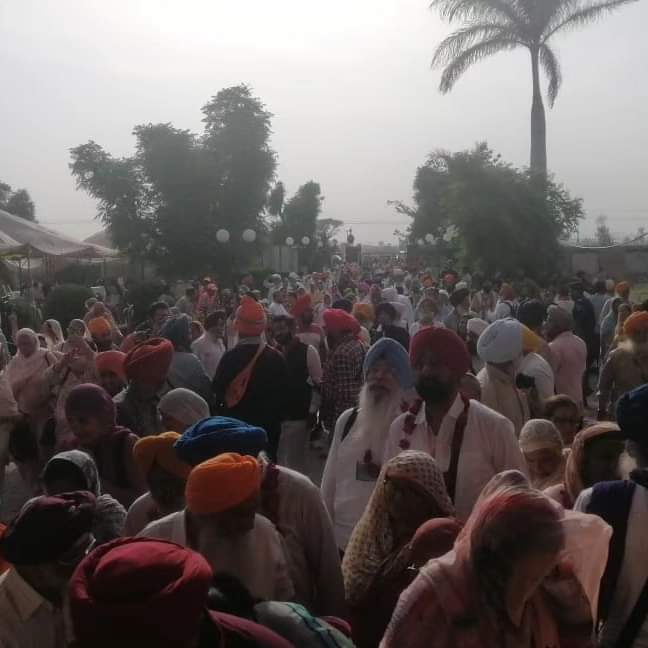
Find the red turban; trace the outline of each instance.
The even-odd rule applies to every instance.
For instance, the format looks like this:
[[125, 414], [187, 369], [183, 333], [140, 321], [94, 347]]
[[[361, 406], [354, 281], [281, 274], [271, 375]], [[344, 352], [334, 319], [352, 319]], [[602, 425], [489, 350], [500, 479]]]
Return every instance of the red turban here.
[[235, 323], [236, 329], [241, 337], [253, 337], [261, 335], [265, 329], [266, 325], [266, 315], [263, 306], [251, 297], [246, 295], [241, 298], [239, 306], [237, 310]]
[[169, 542], [144, 538], [123, 538], [98, 547], [79, 564], [70, 582], [69, 592], [70, 608], [75, 636], [80, 645], [96, 648], [128, 648], [143, 647], [170, 648], [189, 644], [193, 638], [197, 637], [206, 606], [212, 571], [205, 559], [198, 553]]
[[95, 365], [98, 373], [109, 372], [113, 372], [124, 381], [126, 381], [126, 377], [124, 365], [127, 354], [114, 350], [99, 353], [95, 357]]
[[638, 311], [631, 314], [625, 321], [623, 327], [624, 333], [627, 335], [633, 335], [641, 333], [648, 330], [648, 312], [642, 311]]
[[334, 334], [350, 332], [356, 335], [360, 332], [360, 324], [351, 314], [341, 309], [331, 308], [324, 311], [323, 316], [324, 323], [327, 331]]
[[310, 294], [306, 293], [298, 298], [292, 310], [292, 315], [295, 317], [301, 317], [307, 309], [311, 308], [312, 304], [312, 299]]
[[455, 333], [449, 329], [433, 326], [420, 330], [412, 339], [410, 345], [410, 357], [412, 366], [416, 367], [425, 353], [429, 351], [439, 363], [446, 366], [458, 379], [471, 369], [471, 359], [465, 342]]
[[252, 497], [260, 489], [261, 479], [261, 467], [255, 458], [234, 453], [225, 453], [201, 463], [192, 470], [187, 481], [185, 492], [187, 509], [192, 513], [200, 515], [205, 514], [220, 513], [236, 507]]
[[124, 362], [125, 374], [129, 380], [148, 384], [157, 385], [163, 382], [167, 375], [173, 358], [174, 348], [171, 342], [163, 338], [153, 338], [139, 344], [128, 353]]

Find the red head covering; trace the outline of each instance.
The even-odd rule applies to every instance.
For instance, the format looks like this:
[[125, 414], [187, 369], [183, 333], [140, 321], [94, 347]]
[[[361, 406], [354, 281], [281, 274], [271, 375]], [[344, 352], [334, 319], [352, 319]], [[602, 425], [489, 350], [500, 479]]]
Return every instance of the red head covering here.
[[624, 333], [627, 335], [633, 335], [641, 333], [648, 330], [648, 312], [642, 311], [638, 311], [631, 314], [625, 321], [623, 327]]
[[412, 366], [416, 366], [427, 351], [431, 352], [440, 363], [450, 369], [455, 376], [459, 378], [469, 371], [471, 366], [471, 359], [465, 342], [455, 333], [449, 329], [433, 326], [420, 330], [412, 339], [410, 345], [410, 358]]
[[292, 310], [292, 315], [295, 317], [301, 317], [308, 308], [311, 308], [312, 304], [312, 299], [310, 294], [306, 293], [298, 298]]
[[335, 334], [349, 332], [357, 335], [360, 331], [360, 324], [351, 314], [341, 309], [331, 308], [324, 311], [323, 318], [325, 326], [328, 332]]
[[73, 417], [98, 418], [106, 425], [110, 425], [114, 426], [116, 423], [116, 408], [113, 400], [107, 392], [101, 387], [95, 384], [88, 383], [75, 386], [69, 393], [65, 402], [65, 413], [67, 418]]
[[69, 589], [70, 609], [76, 638], [81, 645], [96, 648], [174, 648], [190, 644], [192, 638], [197, 636], [206, 605], [212, 571], [205, 559], [197, 553], [172, 543], [144, 538], [124, 538], [98, 547], [81, 562], [71, 580]]
[[241, 337], [252, 337], [259, 336], [265, 330], [266, 324], [266, 315], [262, 305], [251, 297], [244, 295], [240, 301], [240, 305], [236, 313], [236, 322], [235, 320], [236, 329]]
[[124, 365], [126, 357], [126, 354], [115, 350], [101, 352], [95, 356], [95, 365], [98, 373], [109, 372], [113, 372], [124, 381], [126, 381], [126, 377]]
[[169, 340], [162, 338], [153, 338], [139, 344], [128, 353], [124, 361], [124, 368], [127, 380], [156, 385], [162, 383], [166, 377], [173, 358], [174, 350], [173, 344]]
[[502, 299], [507, 300], [512, 300], [514, 297], [514, 293], [513, 288], [510, 284], [504, 283], [501, 286], [499, 294]]

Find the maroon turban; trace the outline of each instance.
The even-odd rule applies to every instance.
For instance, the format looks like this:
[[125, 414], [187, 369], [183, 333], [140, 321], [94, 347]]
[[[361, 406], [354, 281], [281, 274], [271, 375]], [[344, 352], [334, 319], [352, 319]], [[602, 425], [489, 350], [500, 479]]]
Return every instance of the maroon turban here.
[[433, 326], [420, 330], [412, 339], [410, 345], [410, 357], [412, 366], [416, 368], [424, 353], [430, 352], [440, 364], [446, 366], [458, 379], [471, 369], [471, 359], [465, 342], [455, 333], [449, 329]]
[[93, 418], [97, 418], [105, 424], [114, 426], [116, 423], [116, 408], [113, 400], [107, 392], [101, 387], [95, 384], [87, 383], [74, 387], [69, 393], [65, 401], [65, 410], [66, 418], [74, 417]]
[[6, 561], [12, 564], [37, 565], [56, 561], [73, 549], [75, 544], [85, 535], [90, 533], [93, 526], [95, 510], [95, 496], [82, 490], [53, 496], [41, 496], [28, 501], [6, 529], [0, 541], [0, 553]]
[[212, 577], [212, 569], [200, 554], [173, 543], [145, 538], [122, 538], [101, 546], [87, 556], [78, 566], [71, 580], [69, 589], [70, 609], [75, 635], [80, 645], [96, 648], [125, 648], [144, 647], [168, 648], [189, 645], [192, 638], [197, 636], [206, 607], [208, 592]]
[[124, 367], [126, 375], [129, 380], [147, 384], [158, 385], [164, 381], [168, 373], [173, 358], [174, 348], [169, 340], [162, 338], [152, 338], [134, 347], [127, 355], [124, 361]]
[[341, 309], [331, 308], [324, 311], [323, 316], [324, 323], [327, 331], [334, 334], [338, 334], [348, 332], [352, 333], [356, 336], [360, 331], [360, 324], [351, 314]]

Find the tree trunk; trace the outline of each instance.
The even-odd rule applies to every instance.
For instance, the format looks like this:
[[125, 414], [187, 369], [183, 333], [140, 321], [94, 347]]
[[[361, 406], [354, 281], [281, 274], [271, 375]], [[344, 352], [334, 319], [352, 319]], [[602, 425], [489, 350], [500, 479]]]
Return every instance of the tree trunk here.
[[546, 125], [545, 111], [540, 87], [539, 68], [539, 51], [537, 47], [531, 48], [532, 75], [533, 83], [533, 95], [531, 115], [531, 140], [530, 163], [531, 171], [543, 177], [547, 175]]

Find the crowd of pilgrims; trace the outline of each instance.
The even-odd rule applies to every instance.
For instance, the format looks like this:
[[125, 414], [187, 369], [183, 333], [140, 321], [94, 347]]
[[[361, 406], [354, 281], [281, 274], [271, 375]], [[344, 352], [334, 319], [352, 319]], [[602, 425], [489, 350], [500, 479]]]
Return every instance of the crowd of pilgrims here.
[[209, 647], [510, 648], [648, 648], [648, 305], [632, 303], [630, 283], [578, 278], [545, 289], [528, 280], [512, 284], [454, 272], [405, 271], [396, 267], [347, 265], [332, 273], [269, 277], [260, 287], [247, 275], [236, 290], [222, 289], [210, 279], [195, 283], [178, 296], [165, 293], [149, 308], [147, 321], [132, 324], [118, 305], [92, 299], [64, 333], [60, 322], [47, 319], [40, 332], [14, 327], [10, 339], [1, 339], [0, 410], [0, 648], [205, 648]]

